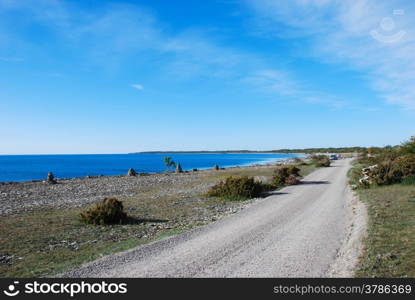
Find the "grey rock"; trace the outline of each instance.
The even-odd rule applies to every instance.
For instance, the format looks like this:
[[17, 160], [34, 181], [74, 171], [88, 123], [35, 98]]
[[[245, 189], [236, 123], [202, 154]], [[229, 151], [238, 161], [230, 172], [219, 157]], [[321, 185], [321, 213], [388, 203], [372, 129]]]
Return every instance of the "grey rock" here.
[[182, 173], [183, 171], [180, 163], [179, 162], [176, 166], [176, 173]]
[[137, 175], [136, 171], [132, 168], [131, 167], [128, 171], [127, 175], [130, 176], [136, 176]]
[[47, 182], [53, 184], [57, 183], [56, 179], [55, 178], [53, 173], [51, 172], [49, 172], [47, 176]]

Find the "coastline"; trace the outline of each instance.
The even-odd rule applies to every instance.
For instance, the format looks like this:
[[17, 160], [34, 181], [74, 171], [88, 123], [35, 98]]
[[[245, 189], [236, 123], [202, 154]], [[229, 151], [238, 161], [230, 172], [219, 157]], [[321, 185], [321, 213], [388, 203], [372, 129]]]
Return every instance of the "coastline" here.
[[[0, 266], [0, 277], [48, 276], [61, 273], [81, 264], [98, 258], [102, 255], [114, 253], [214, 222], [230, 214], [236, 213], [262, 198], [251, 199], [244, 201], [226, 201], [205, 195], [212, 185], [230, 176], [250, 176], [259, 181], [266, 182], [271, 179], [276, 165], [284, 165], [293, 162], [290, 158], [283, 161], [269, 163], [265, 165], [240, 166], [217, 170], [212, 169], [180, 173], [159, 173], [134, 176], [107, 176], [92, 178], [80, 178], [61, 180], [56, 184], [49, 184], [41, 181], [35, 182], [22, 182], [0, 185], [0, 225], [4, 230], [3, 234], [8, 237], [8, 247], [0, 249], [0, 257], [8, 263]], [[107, 197], [114, 197], [123, 202], [124, 208], [129, 218], [127, 224], [102, 226], [86, 226], [79, 221], [79, 215], [86, 207], [103, 200]], [[313, 165], [301, 166], [303, 176], [315, 170]], [[21, 248], [22, 242], [29, 246]]]
[[[194, 171], [185, 171], [181, 173], [141, 173], [136, 176], [121, 175], [109, 176], [92, 176], [57, 179], [57, 184], [50, 184], [43, 180], [37, 180], [18, 182], [0, 182], [0, 216], [27, 212], [44, 208], [61, 209], [79, 207], [92, 204], [106, 197], [115, 197], [121, 200], [125, 200], [152, 189], [160, 189], [159, 193], [163, 194], [163, 189], [172, 195], [183, 192], [200, 194], [206, 192], [208, 188], [224, 176], [248, 172], [255, 172], [256, 170], [272, 168], [275, 166], [293, 163], [293, 157], [261, 164], [256, 163], [248, 166], [237, 166], [222, 168], [218, 171], [211, 168]], [[197, 188], [187, 190], [178, 188], [182, 185], [191, 185], [201, 183]]]
[[[285, 164], [285, 161], [290, 161], [296, 157], [301, 158], [306, 158], [308, 154], [300, 153], [296, 154], [290, 153], [286, 153], [289, 155], [297, 155], [291, 157], [270, 159], [268, 160], [253, 162], [249, 163], [239, 164], [219, 165], [220, 169], [225, 169], [245, 167], [256, 166], [260, 166], [271, 165], [279, 163]], [[62, 181], [87, 178], [88, 179], [92, 178], [113, 177], [123, 177], [128, 175], [122, 174], [116, 174], [114, 175], [90, 175], [70, 177], [56, 177], [57, 180]], [[27, 183], [45, 182], [45, 179], [29, 179], [31, 180], [11, 181], [0, 181], [0, 185], [16, 184]], [[183, 167], [183, 173], [193, 173], [195, 169], [200, 172], [212, 169], [213, 165], [212, 167], [203, 167], [199, 168]], [[143, 176], [162, 174], [166, 174], [165, 170], [158, 172], [138, 172], [138, 175]], [[212, 154], [207, 152], [197, 153], [198, 154]], [[246, 154], [244, 153], [231, 153], [234, 154]], [[269, 154], [276, 154], [274, 153], [266, 153]], [[132, 154], [137, 154], [135, 153], [129, 153]], [[44, 177], [46, 178], [47, 173]], [[125, 173], [127, 173], [127, 169]]]

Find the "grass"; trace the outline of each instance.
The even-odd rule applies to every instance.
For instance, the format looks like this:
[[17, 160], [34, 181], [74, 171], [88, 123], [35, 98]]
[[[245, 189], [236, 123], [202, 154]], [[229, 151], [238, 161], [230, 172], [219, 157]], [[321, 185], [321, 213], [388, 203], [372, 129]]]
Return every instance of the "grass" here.
[[[210, 198], [197, 193], [184, 193], [172, 194], [166, 191], [172, 186], [165, 186], [151, 187], [137, 191], [135, 196], [122, 202], [129, 218], [127, 223], [122, 225], [86, 225], [80, 222], [80, 213], [83, 208], [63, 209], [46, 209], [25, 213], [0, 217], [0, 254], [14, 255], [12, 263], [0, 262], [0, 277], [28, 277], [51, 276], [58, 274], [103, 256], [135, 247], [168, 236], [173, 235], [216, 220], [218, 211], [223, 210], [236, 204], [215, 198]], [[181, 190], [186, 191], [195, 186], [208, 183], [213, 184], [229, 176], [257, 176], [272, 177], [274, 167], [265, 166], [257, 168], [234, 168], [212, 172], [200, 173], [196, 182], [178, 186]], [[306, 175], [314, 170], [314, 166], [301, 166], [301, 174]]]
[[[415, 277], [415, 185], [410, 183], [405, 182], [400, 184], [362, 189], [358, 189], [357, 193], [361, 200], [367, 205], [369, 218], [368, 225], [368, 235], [364, 243], [364, 252], [360, 260], [359, 266], [355, 275], [357, 277]], [[361, 166], [357, 166], [354, 171], [353, 168], [349, 174], [352, 182], [356, 180], [358, 173], [356, 170]]]

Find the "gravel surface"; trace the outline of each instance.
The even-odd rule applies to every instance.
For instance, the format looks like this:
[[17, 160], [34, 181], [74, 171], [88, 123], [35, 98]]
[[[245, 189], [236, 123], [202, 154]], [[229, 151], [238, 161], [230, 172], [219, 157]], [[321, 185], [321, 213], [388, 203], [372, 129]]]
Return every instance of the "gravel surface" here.
[[348, 234], [349, 196], [347, 188], [347, 172], [350, 167], [350, 158], [334, 162], [332, 167], [319, 169], [303, 179], [303, 184], [287, 187], [266, 198], [258, 200], [244, 210], [201, 228], [124, 252], [102, 258], [63, 275], [65, 277], [323, 277], [327, 275], [331, 265], [335, 262], [338, 251]]
[[328, 272], [327, 276], [330, 277], [345, 278], [354, 276], [356, 267], [363, 252], [363, 240], [367, 235], [367, 228], [368, 218], [366, 205], [358, 199], [358, 197], [348, 188], [348, 195], [349, 199], [348, 204], [348, 215], [347, 219], [348, 227], [346, 237], [343, 241], [343, 243], [337, 254], [336, 260], [331, 266]]
[[[155, 174], [140, 176], [113, 176], [86, 178], [80, 178], [59, 180], [57, 184], [51, 184], [44, 182], [0, 183], [0, 215], [4, 215], [25, 212], [38, 208], [52, 207], [55, 208], [70, 208], [83, 206], [102, 199], [105, 197], [116, 197], [122, 200], [131, 197], [139, 192], [152, 187], [159, 187], [164, 185], [173, 186], [183, 184], [189, 184], [198, 180], [203, 174], [201, 171], [200, 174], [185, 173], [181, 174]], [[178, 189], [174, 190], [170, 189], [165, 189], [165, 193], [186, 193]]]

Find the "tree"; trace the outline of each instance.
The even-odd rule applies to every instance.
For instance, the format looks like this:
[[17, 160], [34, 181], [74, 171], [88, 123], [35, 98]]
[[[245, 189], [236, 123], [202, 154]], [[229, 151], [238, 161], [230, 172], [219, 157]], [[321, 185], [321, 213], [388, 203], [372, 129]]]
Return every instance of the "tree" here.
[[176, 168], [176, 163], [170, 158], [172, 157], [163, 157], [163, 161], [166, 167], [166, 171], [170, 171], [174, 170], [175, 166]]

